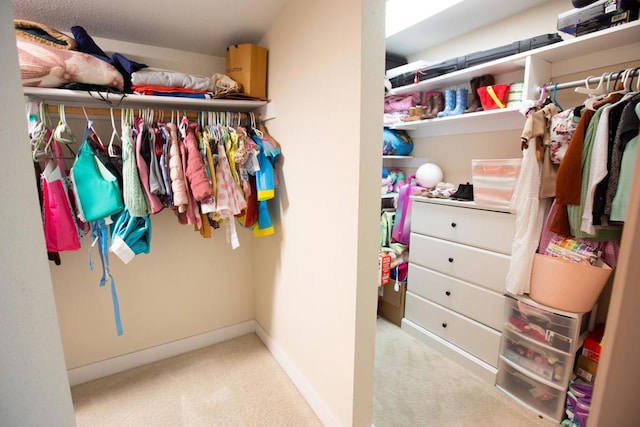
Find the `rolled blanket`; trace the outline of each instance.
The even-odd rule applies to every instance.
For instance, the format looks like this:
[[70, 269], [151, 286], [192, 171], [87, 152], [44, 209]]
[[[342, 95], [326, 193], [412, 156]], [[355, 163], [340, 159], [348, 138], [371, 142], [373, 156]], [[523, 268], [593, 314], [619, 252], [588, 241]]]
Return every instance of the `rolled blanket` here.
[[43, 44], [61, 49], [76, 50], [78, 46], [76, 42], [73, 38], [66, 35], [57, 30], [40, 23], [26, 20], [16, 20], [14, 22], [16, 37]]

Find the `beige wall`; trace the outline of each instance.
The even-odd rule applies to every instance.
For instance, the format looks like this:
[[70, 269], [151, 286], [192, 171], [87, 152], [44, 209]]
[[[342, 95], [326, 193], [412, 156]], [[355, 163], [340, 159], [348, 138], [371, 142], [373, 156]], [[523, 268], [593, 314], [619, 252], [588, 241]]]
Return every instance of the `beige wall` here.
[[334, 424], [363, 426], [371, 423], [373, 347], [377, 293], [375, 279], [379, 210], [378, 184], [381, 159], [377, 141], [381, 141], [381, 120], [383, 60], [381, 1], [345, 2], [338, 0], [320, 2], [291, 0], [263, 40], [269, 48], [269, 92], [279, 116], [266, 124], [282, 146], [284, 155], [280, 196], [282, 225], [274, 241], [256, 241], [256, 252], [260, 261], [256, 273], [257, 321], [285, 352], [302, 375], [306, 377], [333, 414]]
[[65, 372], [63, 355], [53, 298], [52, 285], [48, 270], [36, 189], [30, 155], [28, 139], [25, 134], [27, 124], [23, 108], [17, 52], [12, 23], [12, 11], [10, 2], [0, 2], [0, 43], [3, 47], [0, 71], [3, 81], [0, 87], [0, 115], [2, 119], [0, 138], [3, 142], [3, 165], [0, 169], [0, 215], [3, 219], [0, 223], [0, 235], [2, 239], [0, 246], [0, 335], [2, 343], [0, 354], [0, 424], [8, 426], [38, 426], [47, 425], [74, 426], [75, 422], [68, 381]]

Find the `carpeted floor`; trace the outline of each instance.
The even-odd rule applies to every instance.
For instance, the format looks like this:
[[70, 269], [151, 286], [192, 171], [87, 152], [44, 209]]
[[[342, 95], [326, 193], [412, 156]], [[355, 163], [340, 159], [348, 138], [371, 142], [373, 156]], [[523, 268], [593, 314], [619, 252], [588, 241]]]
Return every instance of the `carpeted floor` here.
[[375, 427], [503, 427], [512, 426], [525, 427], [558, 426], [554, 422], [540, 419], [534, 414], [512, 400], [497, 388], [488, 384], [468, 371], [404, 332], [397, 326], [380, 317], [377, 322], [373, 422]]
[[249, 334], [225, 342], [83, 384], [72, 387], [72, 394], [78, 427], [166, 427], [261, 426], [322, 426], [320, 422], [288, 377], [255, 334]]
[[[215, 426], [310, 427], [322, 425], [293, 384], [255, 334], [250, 334], [225, 342], [73, 387], [72, 394], [78, 427], [211, 427]], [[375, 427], [453, 427], [552, 426], [557, 424], [538, 418], [502, 393], [384, 319], [377, 319], [374, 406], [373, 423]]]

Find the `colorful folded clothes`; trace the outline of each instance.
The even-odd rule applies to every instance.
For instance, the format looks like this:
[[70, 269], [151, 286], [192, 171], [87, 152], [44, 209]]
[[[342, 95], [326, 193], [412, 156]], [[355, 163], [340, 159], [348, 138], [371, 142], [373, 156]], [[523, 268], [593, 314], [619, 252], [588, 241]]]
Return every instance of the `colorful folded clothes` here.
[[567, 237], [554, 236], [550, 241], [545, 252], [548, 255], [562, 258], [572, 262], [593, 265], [601, 258], [601, 251], [597, 248], [586, 243]]
[[209, 91], [200, 91], [192, 89], [171, 87], [150, 85], [132, 85], [131, 88], [134, 94], [156, 96], [165, 96], [189, 98], [202, 99], [214, 99], [214, 93]]

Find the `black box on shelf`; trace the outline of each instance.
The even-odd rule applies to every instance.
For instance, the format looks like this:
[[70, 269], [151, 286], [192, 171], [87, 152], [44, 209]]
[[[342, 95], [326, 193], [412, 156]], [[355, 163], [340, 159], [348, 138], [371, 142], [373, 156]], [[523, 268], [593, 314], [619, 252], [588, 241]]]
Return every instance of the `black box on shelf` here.
[[418, 69], [410, 73], [391, 79], [392, 87], [397, 87], [415, 83], [487, 62], [534, 49], [562, 41], [562, 37], [556, 33], [541, 35], [518, 41], [509, 44], [486, 50], [475, 52], [447, 60]]
[[639, 4], [637, 0], [600, 0], [592, 4], [581, 8], [573, 9], [558, 15], [557, 24], [557, 30], [570, 35], [578, 36], [597, 31], [627, 22], [633, 21], [638, 18], [638, 14]]

